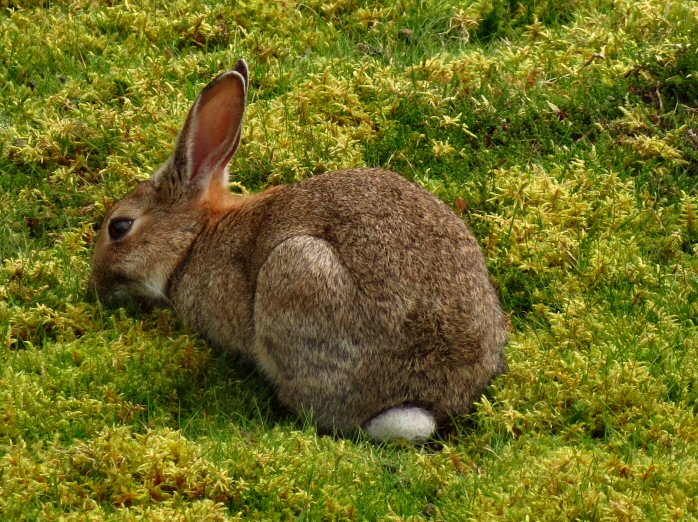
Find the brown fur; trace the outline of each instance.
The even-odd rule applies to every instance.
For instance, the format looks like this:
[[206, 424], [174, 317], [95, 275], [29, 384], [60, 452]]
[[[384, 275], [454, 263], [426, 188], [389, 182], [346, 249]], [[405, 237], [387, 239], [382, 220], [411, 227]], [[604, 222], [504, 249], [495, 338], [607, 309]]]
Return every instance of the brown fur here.
[[[142, 297], [167, 300], [186, 323], [222, 348], [241, 353], [254, 360], [274, 384], [283, 403], [300, 414], [312, 412], [317, 425], [324, 429], [352, 432], [383, 411], [400, 405], [416, 405], [431, 411], [439, 421], [468, 412], [490, 381], [505, 369], [506, 322], [476, 239], [463, 223], [445, 204], [423, 189], [392, 172], [379, 169], [354, 169], [334, 172], [249, 197], [233, 196], [220, 188], [226, 186], [225, 166], [239, 143], [241, 127], [239, 104], [228, 121], [197, 121], [198, 105], [206, 102], [217, 108], [240, 101], [240, 88], [246, 93], [247, 68], [239, 64], [235, 72], [215, 80], [205, 89], [189, 115], [171, 160], [113, 209], [97, 242], [92, 283], [102, 297], [124, 290]], [[123, 240], [111, 241], [106, 231], [109, 221], [117, 217], [134, 218], [134, 228]], [[218, 138], [207, 136], [203, 146], [191, 128], [213, 129]], [[221, 91], [213, 101], [205, 101], [206, 93]], [[192, 163], [205, 166], [192, 172]], [[199, 146], [197, 161], [190, 159]], [[219, 87], [223, 80], [232, 88]]]

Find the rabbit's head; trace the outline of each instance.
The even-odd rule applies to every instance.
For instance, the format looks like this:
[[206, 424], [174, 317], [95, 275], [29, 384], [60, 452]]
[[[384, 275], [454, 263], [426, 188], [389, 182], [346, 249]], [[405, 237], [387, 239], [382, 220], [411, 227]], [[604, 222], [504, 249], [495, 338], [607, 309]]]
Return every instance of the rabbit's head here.
[[165, 300], [168, 281], [176, 268], [186, 257], [193, 242], [209, 219], [235, 204], [234, 196], [228, 191], [228, 164], [239, 145], [245, 108], [249, 73], [245, 62], [240, 60], [234, 70], [217, 77], [203, 89], [190, 111], [177, 140], [173, 154], [151, 177], [114, 206], [105, 218], [96, 243], [90, 287], [103, 299], [132, 297], [151, 302]]

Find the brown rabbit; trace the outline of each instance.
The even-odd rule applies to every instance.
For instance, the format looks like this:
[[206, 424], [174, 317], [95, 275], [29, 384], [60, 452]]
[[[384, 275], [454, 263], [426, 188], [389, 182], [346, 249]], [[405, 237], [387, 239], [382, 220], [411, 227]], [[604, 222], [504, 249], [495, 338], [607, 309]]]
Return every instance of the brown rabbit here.
[[466, 413], [496, 375], [504, 371], [505, 319], [476, 239], [463, 223], [441, 200], [395, 173], [379, 169], [356, 169], [337, 171], [244, 198], [228, 192], [228, 164], [240, 141], [248, 81], [248, 67], [242, 59], [233, 71], [221, 75], [204, 88], [189, 113], [171, 158], [156, 172], [113, 208], [100, 231], [93, 263], [92, 286], [103, 299], [126, 295], [170, 304], [185, 322], [217, 346], [248, 356], [274, 385], [282, 402], [298, 414], [310, 414], [320, 429], [349, 434], [363, 428], [374, 438], [428, 439], [438, 425], [454, 415]]

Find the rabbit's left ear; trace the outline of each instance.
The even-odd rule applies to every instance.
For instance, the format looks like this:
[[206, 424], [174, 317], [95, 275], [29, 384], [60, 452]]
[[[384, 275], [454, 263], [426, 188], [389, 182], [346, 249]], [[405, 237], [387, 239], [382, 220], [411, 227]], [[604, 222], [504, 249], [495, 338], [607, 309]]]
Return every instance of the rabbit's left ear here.
[[222, 74], [211, 82], [203, 89], [190, 111], [178, 138], [169, 172], [168, 179], [161, 180], [169, 185], [169, 194], [186, 194], [197, 199], [212, 193], [219, 193], [222, 189], [227, 191], [228, 179], [228, 171], [227, 166], [239, 146], [246, 101], [249, 74], [247, 64], [241, 59], [233, 71]]

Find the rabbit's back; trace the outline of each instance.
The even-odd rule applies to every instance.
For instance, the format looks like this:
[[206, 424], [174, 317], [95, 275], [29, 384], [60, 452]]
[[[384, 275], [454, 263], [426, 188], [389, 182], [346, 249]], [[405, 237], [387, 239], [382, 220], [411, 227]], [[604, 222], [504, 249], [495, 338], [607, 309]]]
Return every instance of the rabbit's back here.
[[[484, 257], [474, 236], [455, 213], [436, 197], [396, 173], [379, 169], [354, 169], [327, 174], [287, 187], [270, 201], [266, 223], [260, 230], [257, 242], [257, 259], [261, 262], [278, 244], [291, 237], [306, 235], [322, 239], [331, 245], [350, 274], [367, 307], [385, 306], [387, 314], [397, 307], [409, 309], [414, 323], [419, 321], [419, 311], [448, 304], [467, 306], [470, 318], [465, 323], [477, 323], [487, 319], [481, 315], [472, 316], [479, 308], [471, 301], [484, 302], [485, 306], [496, 309], [500, 316], [498, 301], [490, 282]], [[493, 315], [490, 308], [483, 316]], [[485, 326], [472, 324], [476, 330]]]

